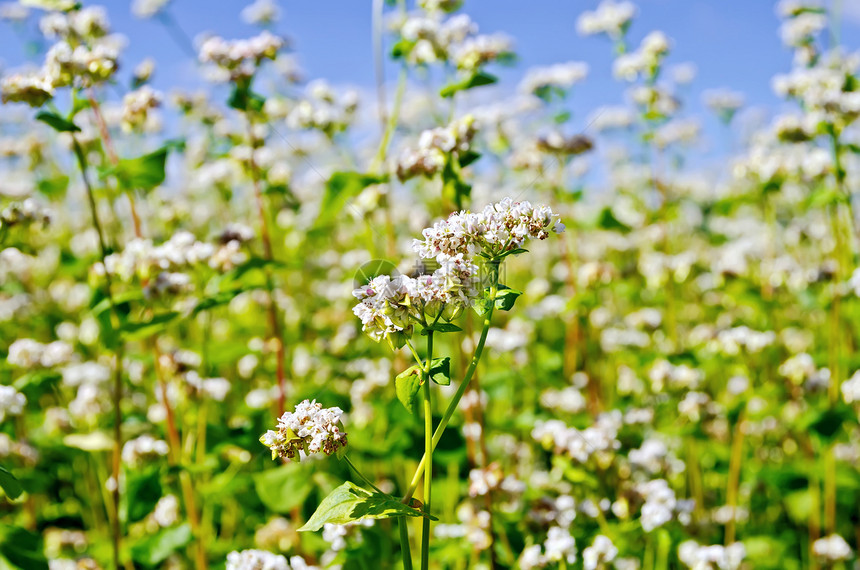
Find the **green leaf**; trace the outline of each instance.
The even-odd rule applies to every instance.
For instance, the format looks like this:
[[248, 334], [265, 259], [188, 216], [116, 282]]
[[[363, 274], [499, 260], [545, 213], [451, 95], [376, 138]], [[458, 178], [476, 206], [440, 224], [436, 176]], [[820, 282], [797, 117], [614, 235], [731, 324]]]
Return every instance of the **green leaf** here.
[[597, 224], [601, 229], [610, 230], [617, 230], [625, 233], [630, 231], [631, 228], [617, 219], [610, 208], [606, 207], [600, 213]]
[[128, 515], [129, 522], [139, 521], [152, 511], [162, 495], [162, 488], [159, 468], [147, 468], [141, 471], [133, 470], [128, 473], [127, 493]]
[[0, 466], [0, 488], [2, 488], [8, 498], [13, 500], [17, 498], [22, 494], [24, 490], [20, 483], [11, 472]]
[[463, 80], [446, 85], [440, 91], [440, 96], [447, 98], [454, 96], [458, 92], [481, 86], [497, 83], [498, 79], [494, 76], [481, 71], [477, 71], [467, 78]]
[[450, 385], [451, 381], [450, 374], [450, 358], [448, 357], [434, 359], [432, 360], [429, 374], [430, 379], [438, 385]]
[[164, 529], [153, 535], [149, 535], [131, 547], [131, 555], [134, 561], [146, 566], [153, 567], [158, 566], [172, 554], [190, 543], [192, 539], [192, 532], [188, 523], [178, 526]]
[[46, 111], [41, 111], [36, 115], [36, 119], [49, 125], [55, 130], [59, 132], [79, 132], [81, 129], [71, 121], [68, 120], [55, 113]]
[[495, 308], [499, 310], [508, 311], [513, 307], [517, 299], [523, 292], [509, 288], [503, 285], [499, 285], [500, 289], [496, 292], [495, 301]]
[[490, 309], [493, 305], [493, 300], [485, 298], [475, 300], [472, 307], [475, 312], [478, 316], [482, 316], [486, 314]]
[[30, 570], [48, 570], [49, 567], [44, 555], [44, 544], [40, 535], [17, 526], [2, 524], [0, 530], [0, 561], [4, 558], [15, 568], [20, 568]]
[[416, 364], [397, 375], [395, 379], [395, 389], [398, 400], [403, 404], [408, 411], [413, 412], [415, 398], [419, 390], [421, 383], [421, 368]]
[[310, 470], [307, 466], [297, 462], [291, 462], [277, 468], [263, 471], [253, 476], [254, 485], [258, 496], [262, 502], [269, 510], [279, 513], [288, 513], [293, 509], [302, 505], [314, 488]]
[[115, 168], [110, 170], [127, 189], [132, 190], [150, 191], [164, 182], [166, 162], [170, 144], [140, 157], [128, 159], [121, 159]]
[[38, 190], [44, 195], [49, 198], [60, 198], [64, 196], [69, 184], [69, 177], [59, 173], [57, 176], [40, 179], [37, 184]]
[[406, 505], [395, 498], [388, 495], [376, 492], [372, 493], [350, 482], [345, 482], [326, 497], [305, 525], [301, 527], [298, 531], [319, 531], [326, 523], [339, 524], [344, 524], [367, 518], [381, 519], [405, 516], [416, 517], [427, 517], [434, 521], [438, 519]]
[[518, 255], [523, 253], [527, 253], [529, 251], [526, 249], [520, 248], [516, 248], [504, 252], [498, 255], [495, 259], [502, 259], [508, 256], [513, 255]]
[[421, 334], [426, 336], [430, 331], [438, 332], [442, 333], [453, 332], [459, 332], [463, 329], [451, 323], [436, 322], [435, 324], [429, 325], [422, 330]]
[[481, 153], [472, 150], [468, 150], [458, 155], [459, 164], [461, 168], [465, 167], [475, 162], [481, 157]]
[[349, 200], [357, 195], [368, 186], [385, 182], [388, 177], [345, 171], [333, 173], [327, 182], [318, 217], [315, 224], [316, 227], [326, 226], [332, 223]]
[[240, 84], [236, 84], [233, 89], [227, 102], [230, 107], [242, 111], [254, 111], [258, 112], [262, 110], [265, 102], [264, 97], [252, 91], [250, 81]]

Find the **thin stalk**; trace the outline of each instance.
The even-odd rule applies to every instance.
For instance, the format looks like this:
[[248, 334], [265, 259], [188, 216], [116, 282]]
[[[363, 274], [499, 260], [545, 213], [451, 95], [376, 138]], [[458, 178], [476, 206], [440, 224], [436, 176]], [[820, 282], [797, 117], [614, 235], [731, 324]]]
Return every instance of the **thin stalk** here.
[[348, 465], [359, 478], [368, 485], [375, 491], [380, 494], [384, 494], [381, 490], [374, 485], [367, 477], [363, 475], [359, 469], [355, 466], [347, 455], [344, 455], [343, 458]]
[[[122, 420], [121, 399], [122, 395], [123, 349], [121, 339], [117, 338], [117, 343], [113, 390], [114, 432], [114, 445], [112, 461], [112, 476], [114, 484], [112, 491], [112, 533], [113, 561], [116, 568], [120, 568], [121, 531], [120, 510], [120, 475], [122, 440]], [[110, 274], [106, 269], [105, 262], [108, 252], [103, 229], [98, 213], [93, 189], [87, 173], [87, 162], [85, 154], [77, 139], [73, 134], [72, 139], [74, 152], [79, 166], [86, 193], [93, 224], [97, 234], [100, 248], [102, 266], [105, 267], [105, 292], [110, 308], [112, 329], [119, 335], [120, 320], [112, 294], [112, 280]]]
[[[268, 318], [271, 338], [275, 339], [277, 343], [276, 352], [277, 379], [279, 391], [278, 402], [278, 416], [284, 415], [285, 407], [286, 383], [285, 363], [286, 357], [283, 339], [276, 307], [271, 269], [266, 266], [265, 271], [267, 292], [269, 297], [268, 312]], [[249, 160], [249, 166], [251, 173], [257, 210], [261, 228], [261, 238], [263, 243], [265, 260], [270, 262], [274, 259], [265, 205], [261, 189], [259, 172], [254, 155], [256, 147], [256, 138], [253, 131], [253, 118], [251, 114], [246, 112], [249, 142], [251, 149]]]
[[421, 570], [428, 570], [429, 564], [430, 518], [432, 470], [433, 436], [432, 406], [429, 374], [433, 356], [433, 333], [431, 329], [428, 333], [426, 362], [423, 372], [423, 398], [425, 437], [425, 454], [426, 460], [424, 468], [424, 509], [426, 516], [422, 522]]
[[[490, 303], [489, 308], [485, 314], [482, 332], [471, 361], [463, 380], [449, 404], [433, 434], [432, 441], [432, 450], [436, 447], [453, 415], [474, 374], [483, 352], [491, 321], [494, 307], [494, 303]], [[408, 504], [417, 488], [424, 470], [428, 459], [428, 455], [425, 450], [425, 454], [422, 458], [414, 474], [409, 489], [401, 502]], [[499, 274], [496, 266], [490, 290], [490, 298], [494, 299], [497, 289]]]
[[725, 535], [725, 546], [728, 546], [735, 541], [735, 534], [736, 516], [738, 497], [738, 491], [743, 448], [743, 438], [744, 436], [742, 428], [743, 421], [743, 413], [737, 420], [732, 440], [726, 499], [726, 503], [731, 509], [731, 517], [727, 523]]
[[[95, 118], [101, 137], [105, 144], [105, 151], [113, 167], [117, 167], [119, 159], [114, 148], [107, 124], [100, 109], [100, 105], [93, 93], [92, 88], [87, 93], [89, 102]], [[129, 191], [125, 193], [128, 198], [135, 236], [141, 238], [141, 224], [139, 216], [136, 209], [133, 193]]]
[[399, 531], [402, 557], [404, 570], [412, 570], [413, 566], [407, 526], [407, 521], [408, 517], [399, 517]]

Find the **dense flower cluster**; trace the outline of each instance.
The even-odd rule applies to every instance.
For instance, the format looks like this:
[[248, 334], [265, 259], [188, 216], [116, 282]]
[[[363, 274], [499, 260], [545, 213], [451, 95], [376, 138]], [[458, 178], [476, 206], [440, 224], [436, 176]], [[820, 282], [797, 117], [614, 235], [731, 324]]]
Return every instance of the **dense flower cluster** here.
[[318, 567], [310, 565], [300, 556], [294, 556], [289, 559], [282, 555], [278, 555], [262, 550], [249, 549], [241, 551], [232, 551], [227, 555], [226, 570], [317, 570]]
[[283, 39], [267, 31], [263, 31], [257, 36], [247, 39], [229, 41], [217, 36], [209, 38], [202, 43], [199, 52], [199, 60], [203, 63], [213, 63], [229, 73], [231, 79], [246, 77], [251, 77], [261, 62], [266, 59], [273, 60], [285, 43]]
[[489, 258], [493, 258], [506, 252], [522, 247], [528, 239], [545, 240], [551, 232], [560, 233], [566, 228], [549, 206], [533, 206], [527, 201], [514, 201], [508, 197], [497, 203], [489, 205], [479, 212], [458, 212], [422, 231], [423, 240], [414, 240], [413, 249], [421, 258], [428, 259], [436, 258], [441, 264], [447, 258], [459, 255], [469, 255], [483, 254]]
[[347, 446], [347, 433], [342, 431], [339, 426], [343, 412], [339, 407], [325, 408], [315, 401], [305, 400], [297, 405], [294, 412], [286, 412], [279, 418], [277, 431], [269, 430], [260, 438], [261, 442], [272, 450], [272, 458], [294, 459], [301, 454], [308, 455], [321, 452], [327, 455], [332, 455]]

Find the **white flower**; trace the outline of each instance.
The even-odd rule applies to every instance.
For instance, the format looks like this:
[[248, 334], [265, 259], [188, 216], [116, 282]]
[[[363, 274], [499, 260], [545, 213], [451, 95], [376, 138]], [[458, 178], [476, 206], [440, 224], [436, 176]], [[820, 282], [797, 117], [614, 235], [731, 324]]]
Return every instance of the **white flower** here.
[[278, 431], [270, 430], [260, 438], [261, 442], [272, 450], [273, 459], [278, 456], [287, 459], [293, 459], [302, 451], [307, 454], [320, 452], [330, 455], [347, 446], [347, 434], [341, 431], [339, 426], [343, 412], [339, 407], [325, 408], [315, 401], [305, 400], [297, 405], [294, 412], [286, 412], [278, 419]]
[[244, 8], [240, 15], [242, 20], [246, 23], [251, 24], [269, 24], [278, 20], [280, 13], [280, 9], [274, 0], [256, 0]]
[[833, 562], [849, 559], [853, 552], [847, 542], [840, 535], [832, 534], [817, 540], [813, 543], [813, 551], [815, 555], [823, 559]]
[[142, 461], [156, 457], [167, 455], [169, 450], [166, 442], [146, 434], [137, 438], [129, 440], [123, 445], [122, 454], [123, 461], [133, 466], [137, 465]]
[[27, 402], [26, 397], [11, 386], [6, 386], [0, 385], [0, 422], [4, 421], [7, 415], [16, 416], [21, 414]]
[[566, 528], [556, 526], [549, 529], [546, 541], [544, 543], [545, 556], [547, 560], [554, 562], [559, 562], [563, 560], [570, 564], [576, 561], [577, 550], [574, 538]]
[[613, 561], [618, 553], [618, 549], [609, 538], [603, 535], [597, 535], [594, 540], [591, 546], [585, 548], [583, 552], [583, 561], [585, 570], [595, 570], [601, 565]]
[[633, 3], [625, 1], [618, 2], [611, 0], [604, 0], [594, 12], [584, 12], [577, 21], [577, 31], [582, 35], [593, 35], [605, 33], [615, 40], [620, 39], [625, 33], [637, 10]]

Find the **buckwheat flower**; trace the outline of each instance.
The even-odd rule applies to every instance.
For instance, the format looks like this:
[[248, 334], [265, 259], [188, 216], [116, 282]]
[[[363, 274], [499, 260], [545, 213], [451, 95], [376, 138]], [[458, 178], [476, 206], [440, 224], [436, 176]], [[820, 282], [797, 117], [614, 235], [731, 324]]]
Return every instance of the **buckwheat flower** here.
[[857, 370], [849, 379], [842, 383], [841, 388], [843, 399], [848, 405], [856, 402], [860, 402], [860, 370]]
[[605, 33], [615, 41], [623, 37], [636, 14], [637, 8], [633, 3], [625, 1], [619, 2], [611, 0], [603, 0], [595, 11], [582, 12], [576, 23], [578, 33], [585, 36]]
[[606, 564], [613, 561], [616, 557], [618, 553], [618, 549], [609, 538], [603, 535], [597, 535], [594, 540], [591, 546], [585, 548], [583, 552], [583, 562], [585, 570], [596, 570]]
[[574, 156], [585, 153], [593, 149], [594, 143], [592, 139], [585, 135], [581, 134], [566, 136], [557, 131], [553, 131], [548, 134], [539, 137], [537, 141], [537, 148], [541, 151], [561, 154], [570, 156]]
[[396, 169], [398, 177], [402, 182], [419, 175], [429, 178], [442, 171], [448, 155], [458, 155], [468, 151], [471, 147], [471, 143], [477, 131], [476, 121], [471, 114], [454, 121], [445, 127], [440, 127], [423, 131], [419, 137], [417, 147], [404, 151], [399, 160]]
[[20, 415], [27, 403], [26, 397], [11, 386], [0, 385], [0, 422], [4, 421], [7, 415], [12, 416]]
[[654, 142], [658, 147], [663, 148], [675, 144], [693, 144], [698, 140], [701, 132], [701, 126], [697, 119], [674, 119], [663, 125], [658, 128], [654, 136]]
[[308, 565], [306, 561], [299, 556], [292, 556], [288, 562], [287, 557], [260, 550], [249, 549], [241, 551], [232, 551], [227, 555], [226, 570], [317, 570], [317, 567]]
[[278, 419], [278, 431], [270, 430], [260, 438], [261, 442], [272, 450], [272, 459], [279, 456], [284, 459], [293, 459], [301, 452], [307, 455], [320, 452], [331, 455], [346, 447], [347, 443], [347, 434], [341, 431], [339, 425], [343, 412], [339, 407], [325, 408], [315, 401], [305, 400], [297, 405], [294, 412], [286, 412]]
[[160, 498], [155, 507], [152, 515], [154, 520], [159, 526], [164, 528], [172, 526], [179, 519], [179, 505], [177, 496], [170, 494]]
[[49, 79], [42, 71], [35, 72], [19, 73], [7, 75], [0, 82], [0, 99], [4, 103], [22, 102], [32, 107], [40, 107], [54, 97], [54, 87]]
[[493, 34], [491, 35], [480, 35], [466, 39], [462, 42], [452, 46], [452, 56], [458, 69], [470, 72], [476, 71], [480, 66], [512, 54], [513, 50], [513, 43], [510, 38], [502, 34]]
[[635, 121], [635, 115], [630, 109], [618, 106], [605, 106], [599, 108], [594, 111], [587, 117], [586, 122], [595, 131], [599, 132], [617, 129], [625, 129], [630, 127]]
[[139, 437], [127, 441], [123, 446], [121, 455], [124, 462], [133, 466], [139, 465], [143, 461], [149, 460], [167, 455], [168, 451], [168, 446], [165, 441], [156, 439], [150, 435], [146, 434]]
[[253, 25], [268, 25], [278, 20], [280, 16], [280, 9], [274, 0], [256, 0], [241, 10], [240, 17], [245, 23]]
[[694, 570], [737, 570], [741, 565], [746, 554], [746, 550], [742, 543], [734, 543], [726, 547], [719, 545], [701, 545], [693, 540], [687, 540], [678, 546], [678, 557], [685, 566]]
[[204, 41], [199, 50], [199, 60], [203, 63], [212, 63], [229, 72], [232, 79], [251, 76], [259, 64], [265, 59], [274, 60], [285, 43], [284, 39], [276, 36], [267, 31], [264, 31], [258, 35], [248, 39], [235, 40], [229, 41], [217, 36], [211, 37]]
[[160, 107], [162, 100], [162, 94], [145, 85], [137, 89], [126, 94], [123, 99], [122, 129], [128, 132], [138, 130], [146, 123], [150, 110]]
[[553, 87], [561, 89], [566, 89], [585, 79], [589, 70], [588, 64], [583, 62], [571, 61], [550, 66], [530, 69], [520, 83], [519, 88], [523, 93], [535, 94]]
[[460, 255], [470, 256], [478, 253], [482, 253], [492, 258], [505, 252], [522, 247], [528, 239], [546, 239], [550, 232], [561, 233], [565, 228], [558, 216], [547, 206], [533, 207], [528, 201], [516, 202], [508, 197], [499, 202], [486, 206], [482, 211], [475, 213], [464, 211], [454, 213], [447, 219], [436, 223], [422, 232], [424, 240], [413, 240], [413, 250], [421, 257], [427, 259], [434, 258], [443, 259]]
[[519, 558], [518, 562], [520, 570], [532, 570], [538, 568], [542, 568], [547, 565], [547, 561], [542, 552], [542, 548], [540, 544], [535, 544], [525, 548], [522, 552]]
[[840, 535], [832, 534], [828, 536], [817, 540], [813, 544], [813, 552], [816, 556], [829, 562], [835, 562], [849, 559], [853, 552], [847, 542]]
[[817, 34], [827, 26], [827, 17], [823, 14], [806, 12], [808, 13], [802, 13], [791, 19], [787, 20], [781, 25], [780, 32], [783, 43], [788, 47], [800, 47], [812, 42]]
[[674, 491], [668, 487], [667, 481], [661, 479], [656, 479], [636, 486], [637, 491], [646, 499], [641, 511], [641, 525], [646, 532], [650, 532], [656, 528], [665, 524], [670, 521], [677, 502]]
[[133, 80], [136, 85], [141, 85], [147, 83], [151, 78], [155, 70], [156, 65], [154, 59], [147, 57], [136, 66], [133, 71]]
[[570, 564], [576, 563], [577, 551], [574, 537], [572, 537], [568, 529], [560, 527], [551, 527], [548, 532], [547, 538], [544, 543], [544, 552], [547, 560], [553, 562], [560, 562], [563, 560]]
[[166, 7], [170, 2], [170, 0], [134, 0], [132, 4], [132, 13], [137, 17], [143, 19], [148, 19], [153, 17], [166, 8]]
[[738, 109], [742, 107], [744, 103], [744, 96], [740, 93], [727, 89], [717, 89], [715, 90], [707, 90], [703, 92], [702, 98], [706, 106], [726, 123], [731, 121]]

